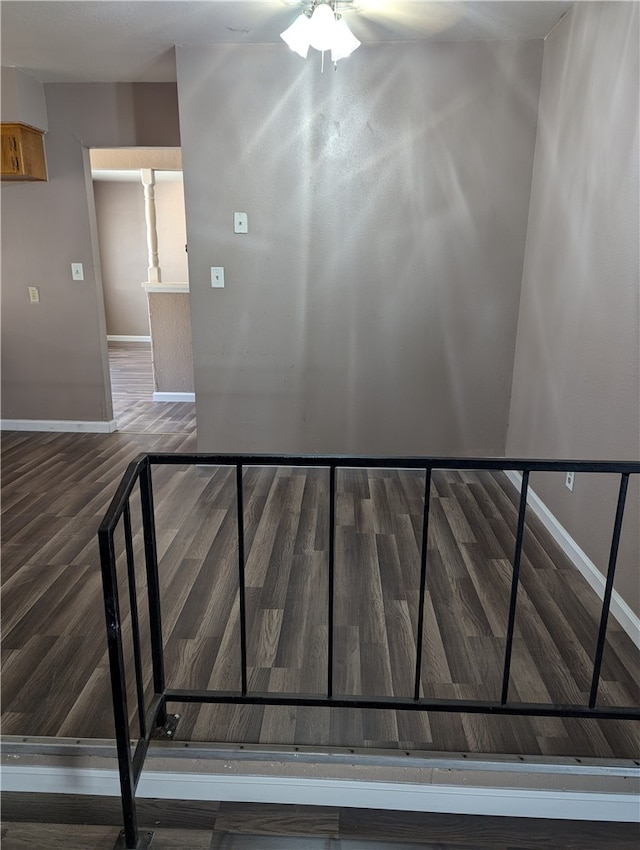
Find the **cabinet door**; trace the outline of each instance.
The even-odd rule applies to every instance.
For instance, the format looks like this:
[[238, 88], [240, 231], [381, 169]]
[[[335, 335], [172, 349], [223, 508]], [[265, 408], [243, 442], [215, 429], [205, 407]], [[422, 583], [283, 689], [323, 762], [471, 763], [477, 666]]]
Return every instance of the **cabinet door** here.
[[2, 127], [1, 138], [1, 171], [3, 175], [7, 174], [16, 175], [20, 173], [21, 167], [19, 152], [19, 146], [16, 133], [8, 128]]

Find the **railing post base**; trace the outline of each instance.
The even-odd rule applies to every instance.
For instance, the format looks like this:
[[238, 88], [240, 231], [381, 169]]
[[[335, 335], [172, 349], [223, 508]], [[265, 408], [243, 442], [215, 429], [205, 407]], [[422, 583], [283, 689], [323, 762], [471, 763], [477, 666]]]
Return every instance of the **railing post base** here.
[[171, 740], [175, 739], [178, 723], [180, 718], [180, 714], [166, 714], [166, 724], [156, 726], [151, 733], [151, 738], [156, 739], [167, 739]]
[[138, 834], [138, 839], [135, 846], [127, 845], [124, 830], [122, 830], [119, 835], [113, 850], [148, 850], [151, 846], [154, 834], [152, 831], [143, 831]]

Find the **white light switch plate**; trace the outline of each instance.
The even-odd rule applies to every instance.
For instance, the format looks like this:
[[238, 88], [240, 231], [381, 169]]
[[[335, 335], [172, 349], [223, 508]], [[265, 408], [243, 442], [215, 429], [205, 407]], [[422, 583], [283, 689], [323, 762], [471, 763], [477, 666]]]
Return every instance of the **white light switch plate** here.
[[244, 212], [234, 212], [234, 233], [248, 233], [248, 215]]
[[35, 286], [28, 286], [29, 300], [31, 304], [40, 303], [40, 298], [39, 287]]
[[224, 288], [224, 267], [211, 267], [211, 286], [214, 288]]
[[83, 267], [82, 263], [72, 263], [71, 266], [72, 275], [72, 279], [76, 281], [83, 281], [84, 279]]

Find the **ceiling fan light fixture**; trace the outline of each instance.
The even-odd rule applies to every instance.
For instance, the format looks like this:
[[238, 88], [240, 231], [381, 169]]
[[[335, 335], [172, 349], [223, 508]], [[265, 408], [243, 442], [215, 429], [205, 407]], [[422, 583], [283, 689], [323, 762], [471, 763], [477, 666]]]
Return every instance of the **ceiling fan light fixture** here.
[[336, 0], [312, 0], [311, 9], [299, 15], [289, 28], [281, 33], [281, 37], [293, 51], [305, 59], [310, 46], [323, 53], [327, 51], [331, 51], [331, 59], [335, 63], [339, 60], [348, 56], [360, 45], [360, 41], [355, 37], [341, 15], [336, 12]]
[[331, 58], [334, 63], [339, 60], [348, 57], [361, 43], [354, 35], [343, 18], [339, 18], [336, 22], [334, 33], [334, 39], [331, 48]]
[[310, 44], [310, 38], [311, 20], [303, 13], [294, 21], [292, 25], [282, 32], [280, 36], [291, 49], [303, 58], [307, 57]]

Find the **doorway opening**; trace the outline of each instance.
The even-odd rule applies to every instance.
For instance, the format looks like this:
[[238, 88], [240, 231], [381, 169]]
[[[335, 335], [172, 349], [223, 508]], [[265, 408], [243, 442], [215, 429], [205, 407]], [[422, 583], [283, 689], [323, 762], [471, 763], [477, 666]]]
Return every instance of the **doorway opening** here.
[[96, 213], [96, 223], [101, 265], [113, 414], [118, 430], [145, 433], [195, 433], [195, 402], [189, 296], [189, 278], [186, 249], [186, 228], [181, 148], [137, 148], [94, 148], [89, 151]]

